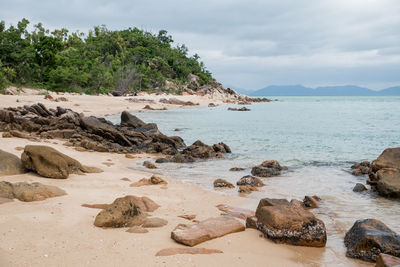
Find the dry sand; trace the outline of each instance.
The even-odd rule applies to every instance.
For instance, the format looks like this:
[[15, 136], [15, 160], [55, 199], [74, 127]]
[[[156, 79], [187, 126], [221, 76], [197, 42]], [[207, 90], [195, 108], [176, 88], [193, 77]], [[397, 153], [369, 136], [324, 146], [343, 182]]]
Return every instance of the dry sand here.
[[[261, 237], [258, 231], [251, 229], [205, 242], [196, 246], [222, 250], [223, 254], [201, 255], [178, 255], [163, 257], [154, 256], [159, 250], [172, 247], [183, 247], [170, 239], [170, 234], [177, 224], [190, 222], [177, 216], [185, 214], [196, 214], [199, 221], [213, 216], [217, 216], [221, 213], [215, 206], [219, 204], [226, 204], [239, 207], [245, 207], [250, 203], [246, 198], [229, 196], [207, 191], [197, 185], [182, 183], [170, 177], [164, 177], [168, 182], [167, 189], [157, 186], [129, 187], [131, 182], [120, 180], [127, 177], [133, 182], [150, 177], [152, 173], [128, 168], [134, 160], [144, 160], [153, 156], [140, 153], [136, 159], [129, 159], [120, 154], [92, 152], [78, 152], [74, 148], [62, 146], [63, 140], [53, 140], [42, 143], [53, 147], [87, 165], [102, 168], [105, 172], [96, 174], [72, 175], [67, 179], [62, 180], [43, 178], [31, 173], [20, 175], [0, 177], [0, 181], [20, 182], [40, 182], [44, 184], [58, 186], [66, 191], [68, 195], [35, 202], [25, 203], [17, 200], [0, 205], [0, 266], [220, 266], [295, 266], [302, 265], [321, 266], [320, 262], [326, 255], [324, 248], [304, 248], [275, 244]], [[151, 228], [148, 233], [142, 234], [126, 233], [127, 228], [113, 229], [103, 229], [93, 226], [94, 218], [100, 210], [82, 207], [81, 204], [113, 203], [114, 199], [125, 195], [146, 196], [162, 206], [151, 215], [168, 220], [168, 225], [161, 228]], [[84, 112], [88, 115], [101, 115], [120, 112], [128, 106], [130, 110], [141, 109], [144, 104], [130, 103], [123, 98], [88, 96], [66, 96], [71, 102], [52, 102], [43, 100], [43, 96], [0, 96], [0, 107], [5, 107], [40, 102], [52, 107], [60, 105]], [[20, 156], [22, 151], [16, 151], [15, 147], [39, 143], [17, 138], [0, 138], [1, 149]], [[218, 101], [197, 97], [180, 97], [185, 99], [206, 104]], [[115, 164], [107, 167], [104, 162]], [[339, 263], [333, 260], [332, 265]]]

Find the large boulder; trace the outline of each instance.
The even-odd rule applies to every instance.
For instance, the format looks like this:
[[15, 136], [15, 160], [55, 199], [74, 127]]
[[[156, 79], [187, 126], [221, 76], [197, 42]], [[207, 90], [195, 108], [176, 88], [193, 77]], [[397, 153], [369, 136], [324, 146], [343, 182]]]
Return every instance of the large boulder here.
[[269, 239], [275, 242], [301, 246], [324, 247], [327, 240], [326, 230], [323, 222], [315, 217], [312, 213], [304, 209], [301, 204], [295, 201], [289, 202], [286, 200], [272, 200], [267, 198], [260, 201], [259, 205], [256, 211], [256, 218], [249, 218], [247, 224], [255, 226]]
[[252, 175], [262, 177], [271, 177], [280, 175], [281, 171], [281, 170], [285, 170], [288, 168], [286, 167], [281, 167], [277, 160], [268, 160], [266, 161], [265, 161], [259, 165], [252, 168], [251, 173]]
[[381, 196], [399, 198], [400, 196], [400, 148], [389, 148], [384, 150], [378, 158], [372, 162], [369, 174], [369, 178], [367, 182], [372, 186], [376, 187], [376, 189]]
[[23, 166], [20, 159], [16, 156], [10, 153], [0, 150], [0, 163], [1, 161], [0, 168], [0, 176], [22, 174], [26, 172], [26, 170]]
[[11, 199], [16, 198], [20, 200], [25, 202], [38, 201], [45, 200], [43, 199], [54, 197], [66, 195], [65, 191], [59, 188], [54, 186], [44, 185], [40, 183], [33, 183], [31, 184], [23, 182], [15, 183], [14, 184], [4, 181], [0, 181], [0, 198], [6, 198]]
[[226, 235], [232, 233], [243, 231], [245, 230], [244, 225], [240, 222], [232, 217], [228, 216], [222, 216], [220, 217], [210, 218], [193, 225], [179, 224], [171, 233], [171, 238], [177, 242], [191, 247], [203, 242]]
[[159, 207], [155, 202], [150, 199], [146, 197], [125, 196], [117, 199], [105, 209], [100, 212], [95, 218], [94, 225], [98, 227], [113, 227], [111, 228], [126, 227], [137, 226], [142, 225], [145, 221], [147, 216], [147, 212], [151, 212], [155, 210]]
[[53, 148], [47, 146], [33, 145], [27, 145], [21, 157], [21, 161], [26, 169], [37, 172], [40, 175], [44, 177], [60, 179], [65, 179], [72, 173], [76, 173], [85, 172], [89, 173], [94, 172], [101, 172], [101, 170], [97, 168], [90, 167], [84, 166], [76, 160], [58, 151]]
[[378, 179], [377, 184], [377, 190], [379, 194], [379, 195], [389, 197], [396, 198], [400, 198], [400, 169], [389, 168], [385, 168], [378, 171], [377, 174]]
[[346, 233], [344, 242], [347, 249], [346, 256], [353, 258], [357, 258], [362, 260], [375, 262], [377, 259], [379, 254], [383, 253], [399, 257], [400, 255], [400, 236], [379, 220], [373, 219], [357, 220], [350, 230]]

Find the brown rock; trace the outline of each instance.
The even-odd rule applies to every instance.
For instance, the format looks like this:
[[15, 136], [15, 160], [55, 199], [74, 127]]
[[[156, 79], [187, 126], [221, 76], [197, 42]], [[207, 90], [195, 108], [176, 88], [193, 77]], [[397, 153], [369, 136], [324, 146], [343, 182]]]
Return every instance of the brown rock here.
[[223, 204], [220, 204], [216, 206], [220, 211], [227, 213], [227, 214], [237, 218], [244, 219], [244, 220], [248, 217], [255, 216], [255, 212], [248, 209], [234, 207]]
[[199, 248], [166, 248], [168, 249], [163, 249], [156, 253], [156, 256], [169, 256], [179, 254], [207, 254], [224, 253], [220, 250], [213, 249]]
[[[287, 200], [276, 201], [276, 200], [267, 199], [262, 202], [260, 202], [256, 212], [257, 222], [256, 221], [257, 229], [264, 233], [265, 236], [275, 242], [284, 243], [293, 245], [319, 247], [324, 247], [327, 240], [326, 232], [324, 223], [318, 219], [310, 212], [300, 207], [296, 204], [290, 203], [288, 205]], [[250, 225], [253, 222], [249, 222]], [[272, 206], [268, 204], [273, 204]]]
[[372, 171], [376, 171], [380, 169], [387, 168], [393, 168], [400, 169], [400, 147], [398, 148], [391, 148], [385, 149], [382, 153], [377, 159], [372, 162], [371, 167], [372, 167]]
[[36, 172], [40, 175], [48, 178], [65, 179], [72, 173], [86, 172], [91, 173], [95, 173], [103, 171], [97, 168], [84, 166], [79, 163], [79, 162], [60, 152], [50, 147], [46, 146], [39, 146], [27, 145], [21, 157], [21, 160], [25, 168]]
[[244, 186], [239, 186], [238, 192], [241, 193], [245, 194], [249, 194], [254, 191], [258, 191], [257, 187], [255, 187], [248, 185], [242, 185]]
[[214, 184], [214, 187], [223, 188], [234, 188], [234, 185], [227, 181], [228, 180], [222, 179], [216, 179], [213, 184]]
[[120, 180], [125, 181], [132, 181], [128, 178], [124, 177], [125, 178], [121, 178]]
[[127, 153], [126, 155], [125, 153], [125, 157], [131, 159], [137, 158], [132, 154]]
[[12, 133], [7, 132], [3, 132], [2, 135], [3, 138], [9, 138], [14, 137], [10, 134]]
[[153, 175], [152, 175], [149, 180], [150, 184], [154, 185], [161, 184], [168, 184], [167, 182], [160, 177]]
[[15, 147], [15, 150], [19, 151], [23, 151], [25, 149], [22, 147]]
[[237, 185], [247, 186], [246, 185], [254, 187], [260, 187], [264, 186], [264, 184], [261, 179], [253, 176], [247, 175], [243, 177], [237, 182]]
[[308, 208], [319, 208], [318, 199], [318, 197], [314, 196], [305, 196], [303, 200], [303, 205]]
[[381, 196], [396, 198], [400, 198], [400, 169], [390, 168], [383, 168], [385, 169], [380, 169], [377, 173], [378, 179], [376, 187], [378, 192]]
[[164, 226], [168, 224], [168, 221], [161, 218], [153, 217], [151, 218], [149, 218], [145, 219], [144, 223], [143, 223], [142, 227], [147, 228], [156, 228]]
[[245, 170], [245, 168], [233, 167], [234, 168], [230, 168], [229, 171], [241, 171]]
[[246, 228], [258, 229], [257, 228], [257, 217], [255, 216], [250, 216], [246, 218]]
[[9, 182], [5, 181], [0, 181], [0, 197], [3, 198], [13, 199], [14, 197], [13, 188], [13, 184]]
[[189, 246], [194, 246], [200, 243], [232, 233], [243, 231], [245, 230], [244, 225], [232, 217], [223, 216], [223, 217], [210, 218], [200, 222], [198, 224], [192, 225], [179, 224], [171, 233], [171, 238], [177, 242]]
[[143, 186], [150, 185], [150, 183], [149, 179], [145, 178], [143, 178], [138, 181], [131, 184], [130, 183], [130, 187], [139, 187]]
[[399, 257], [395, 257], [387, 254], [381, 253], [381, 255], [380, 253], [376, 262], [376, 267], [400, 267], [400, 259]]
[[118, 198], [111, 204], [107, 208], [102, 210], [96, 217], [94, 225], [100, 227], [125, 227], [129, 226], [142, 225], [146, 219], [147, 215], [146, 211], [153, 211], [159, 207], [156, 203], [149, 199], [145, 197], [125, 196], [127, 197]]
[[44, 185], [40, 183], [33, 183], [31, 184], [23, 182], [15, 183], [14, 184], [4, 181], [0, 182], [0, 197], [5, 198], [11, 199], [16, 198], [23, 202], [39, 201], [43, 200], [47, 198], [55, 197], [59, 196], [66, 195], [65, 191], [59, 188], [54, 186]]
[[16, 156], [10, 153], [0, 150], [0, 176], [13, 175], [22, 174], [26, 172], [26, 170], [23, 166], [20, 159]]

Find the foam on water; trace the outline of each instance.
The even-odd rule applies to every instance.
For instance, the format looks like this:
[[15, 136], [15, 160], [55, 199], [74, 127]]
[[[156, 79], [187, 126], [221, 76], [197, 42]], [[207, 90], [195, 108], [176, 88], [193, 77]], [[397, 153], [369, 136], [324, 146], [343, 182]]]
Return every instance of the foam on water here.
[[[213, 190], [212, 183], [215, 178], [224, 178], [235, 184], [240, 177], [250, 174], [250, 168], [265, 160], [274, 159], [289, 167], [289, 171], [278, 177], [264, 179], [266, 186], [259, 192], [255, 192], [248, 196], [255, 200], [250, 208], [254, 209], [261, 197], [295, 198], [302, 199], [306, 195], [319, 195], [322, 199], [321, 208], [313, 211], [326, 223], [328, 231], [328, 242], [326, 252], [322, 257], [322, 261], [327, 263], [336, 257], [344, 257], [343, 235], [357, 219], [374, 218], [379, 219], [400, 233], [400, 202], [379, 197], [374, 193], [355, 193], [351, 190], [357, 182], [365, 183], [366, 177], [356, 177], [349, 174], [351, 163], [376, 159], [386, 147], [400, 147], [400, 97], [280, 97], [278, 102], [255, 104], [248, 106], [252, 111], [246, 112], [227, 111], [227, 106], [212, 108], [203, 107], [181, 108], [165, 111], [150, 111], [133, 113], [146, 122], [153, 122], [158, 124], [160, 131], [168, 135], [180, 135], [188, 145], [199, 139], [206, 143], [211, 144], [223, 141], [231, 147], [233, 154], [222, 159], [196, 162], [192, 164], [163, 164], [157, 171], [163, 174], [172, 176], [187, 182], [202, 184], [208, 190]], [[236, 172], [229, 172], [230, 167], [246, 167], [246, 171]], [[237, 195], [236, 189], [217, 192]], [[119, 115], [107, 118], [115, 123], [119, 123]], [[135, 168], [141, 168], [138, 162]], [[179, 133], [173, 130], [179, 128]]]

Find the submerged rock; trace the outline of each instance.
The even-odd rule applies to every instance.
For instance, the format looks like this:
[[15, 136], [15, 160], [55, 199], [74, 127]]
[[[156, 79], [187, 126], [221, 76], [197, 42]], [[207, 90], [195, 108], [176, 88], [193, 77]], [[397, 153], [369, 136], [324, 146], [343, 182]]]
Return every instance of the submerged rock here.
[[16, 156], [15, 155], [2, 150], [0, 150], [0, 176], [13, 175], [22, 174], [26, 172], [26, 170], [22, 164], [20, 159]]
[[60, 179], [65, 179], [70, 175], [68, 174], [83, 172], [90, 173], [94, 173], [103, 172], [100, 169], [91, 167], [84, 166], [76, 160], [50, 147], [46, 146], [39, 146], [27, 145], [21, 157], [21, 161], [26, 169], [37, 172], [40, 175], [44, 177]]
[[228, 111], [250, 111], [250, 109], [246, 108], [248, 107], [236, 108], [232, 108], [230, 107], [229, 106]]
[[346, 233], [344, 242], [347, 249], [346, 256], [348, 257], [362, 259], [360, 260], [375, 262], [377, 259], [379, 254], [383, 253], [399, 257], [400, 255], [400, 235], [399, 235], [393, 231], [381, 221], [374, 219], [357, 220], [350, 230]]
[[179, 224], [171, 233], [171, 238], [177, 242], [189, 246], [194, 246], [200, 243], [216, 238], [232, 233], [243, 231], [245, 230], [244, 225], [232, 217], [224, 216], [219, 217], [210, 218], [193, 225]]
[[280, 165], [277, 160], [267, 160], [269, 161], [265, 161], [259, 165], [252, 168], [251, 174], [255, 176], [264, 177], [271, 177], [280, 175], [281, 171], [283, 170], [287, 170], [287, 167], [281, 166]]
[[323, 222], [315, 217], [312, 213], [304, 209], [293, 201], [289, 203], [287, 200], [276, 200], [267, 198], [260, 201], [256, 211], [256, 218], [249, 218], [246, 223], [250, 227], [256, 226], [257, 229], [264, 233], [265, 237], [275, 242], [301, 246], [324, 247], [327, 240], [326, 230]]

